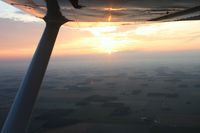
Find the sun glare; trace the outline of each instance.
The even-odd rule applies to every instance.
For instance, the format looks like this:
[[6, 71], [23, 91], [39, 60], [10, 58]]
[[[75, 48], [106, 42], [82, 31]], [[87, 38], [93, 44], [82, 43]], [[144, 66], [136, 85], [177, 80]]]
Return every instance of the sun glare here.
[[155, 34], [158, 30], [158, 26], [153, 25], [155, 26], [150, 25], [152, 26], [142, 26], [135, 29], [135, 33], [139, 35], [150, 35]]
[[115, 40], [113, 38], [105, 37], [101, 37], [99, 38], [100, 46], [99, 44], [99, 49], [105, 52], [105, 53], [112, 54], [112, 53], [117, 51], [115, 49], [116, 45]]
[[[182, 32], [178, 34], [175, 32], [171, 30], [174, 24], [173, 25], [169, 23], [164, 23], [166, 24], [142, 24], [135, 26], [123, 26], [125, 27], [119, 26], [96, 26], [84, 28], [80, 29], [91, 33], [90, 36], [82, 40], [83, 45], [88, 45], [92, 50], [93, 51], [97, 53], [101, 53], [112, 54], [117, 52], [128, 51], [136, 50], [143, 51], [156, 51], [176, 49], [174, 45], [172, 46], [169, 39], [168, 38], [171, 34], [175, 34], [179, 38], [185, 35], [181, 35]], [[166, 40], [161, 42], [166, 45], [160, 45], [160, 43], [157, 38], [161, 40]], [[165, 34], [159, 34], [162, 33], [165, 32]], [[165, 46], [168, 45], [170, 47]], [[182, 28], [180, 25], [179, 27]], [[175, 26], [178, 27], [177, 25]], [[165, 31], [168, 30], [167, 32]]]
[[104, 27], [99, 27], [87, 28], [86, 30], [91, 32], [92, 33], [94, 37], [97, 42], [93, 42], [95, 43], [95, 47], [98, 51], [109, 54], [113, 54], [112, 53], [117, 51], [116, 48], [118, 47], [117, 40], [116, 42], [115, 37], [112, 36], [112, 32], [113, 34], [117, 29], [117, 27], [113, 26], [108, 27], [106, 26]]
[[109, 14], [108, 21], [109, 22], [111, 22], [112, 18], [111, 14], [110, 16]]

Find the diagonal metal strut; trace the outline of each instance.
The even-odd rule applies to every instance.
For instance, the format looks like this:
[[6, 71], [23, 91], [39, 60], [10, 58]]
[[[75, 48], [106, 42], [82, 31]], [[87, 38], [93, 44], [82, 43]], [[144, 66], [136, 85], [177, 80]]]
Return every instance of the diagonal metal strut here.
[[2, 129], [1, 133], [25, 133], [27, 129], [28, 125], [35, 102], [45, 73], [55, 42], [58, 33], [61, 26], [65, 23], [70, 21], [63, 16], [62, 15], [57, 0], [46, 0], [47, 9], [47, 13], [45, 17], [43, 18], [46, 23], [46, 26], [40, 41], [34, 55], [30, 64], [27, 72], [20, 86], [16, 95], [13, 103], [9, 112], [6, 120]]

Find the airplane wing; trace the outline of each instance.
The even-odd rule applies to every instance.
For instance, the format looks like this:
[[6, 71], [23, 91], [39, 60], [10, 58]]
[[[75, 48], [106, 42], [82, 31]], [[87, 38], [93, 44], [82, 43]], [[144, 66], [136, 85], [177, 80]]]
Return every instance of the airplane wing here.
[[157, 17], [149, 20], [152, 21], [176, 21], [191, 20], [200, 20], [200, 6], [197, 6], [187, 9], [177, 12], [169, 14], [162, 16]]
[[[170, 21], [193, 20], [200, 20], [200, 0], [164, 0], [160, 1], [156, 0], [58, 0], [62, 14], [69, 20], [74, 20], [80, 22], [109, 22], [107, 21], [116, 22], [135, 22], [156, 21]], [[46, 5], [44, 0], [2, 0], [35, 16], [42, 18], [46, 13]]]

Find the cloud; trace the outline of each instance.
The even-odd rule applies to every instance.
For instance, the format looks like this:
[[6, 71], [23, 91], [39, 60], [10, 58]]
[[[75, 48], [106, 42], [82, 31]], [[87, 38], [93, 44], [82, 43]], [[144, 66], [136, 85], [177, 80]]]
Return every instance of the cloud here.
[[8, 11], [10, 12], [1, 12], [0, 17], [0, 18], [7, 19], [11, 19], [15, 21], [30, 22], [41, 22], [41, 19], [35, 17], [30, 15], [19, 12], [12, 12]]
[[41, 19], [35, 17], [26, 13], [25, 13], [22, 11], [9, 5], [5, 3], [0, 1], [0, 18], [5, 19], [10, 19], [15, 21], [30, 22], [41, 22]]

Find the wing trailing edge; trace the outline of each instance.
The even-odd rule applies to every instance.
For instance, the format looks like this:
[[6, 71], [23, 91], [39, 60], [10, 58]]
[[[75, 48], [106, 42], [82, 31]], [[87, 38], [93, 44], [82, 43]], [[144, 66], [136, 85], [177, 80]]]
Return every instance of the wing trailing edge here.
[[197, 7], [194, 7], [181, 11], [170, 14], [169, 14], [159, 17], [148, 20], [151, 21], [176, 21], [191, 20], [200, 20], [200, 6], [195, 6]]

